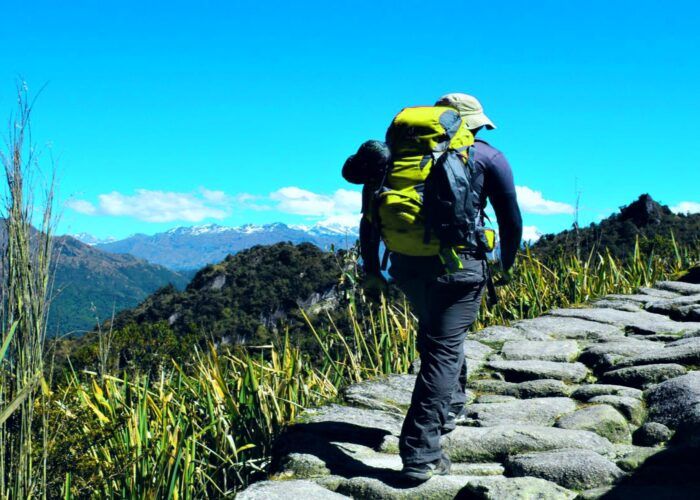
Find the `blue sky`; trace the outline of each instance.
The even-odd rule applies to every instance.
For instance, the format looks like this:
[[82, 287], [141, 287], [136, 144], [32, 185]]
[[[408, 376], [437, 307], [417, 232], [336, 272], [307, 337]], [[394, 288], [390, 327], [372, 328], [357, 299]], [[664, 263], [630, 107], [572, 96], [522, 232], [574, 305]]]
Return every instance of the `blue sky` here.
[[700, 210], [700, 150], [697, 137], [700, 112], [700, 5], [696, 2], [627, 1], [451, 2], [443, 7], [427, 1], [375, 2], [366, 2], [138, 2], [14, 2], [4, 5], [0, 44], [4, 48], [0, 66], [0, 112], [9, 116], [14, 104], [14, 82], [20, 75], [34, 91], [47, 83], [34, 112], [34, 139], [45, 155], [57, 158], [62, 208], [60, 231], [122, 237], [135, 232], [154, 233], [176, 226], [214, 222], [229, 225], [272, 222], [303, 223], [346, 220], [358, 210], [358, 188], [345, 183], [339, 174], [343, 161], [364, 139], [381, 138], [392, 117], [405, 105], [430, 104], [443, 93], [459, 91], [476, 95], [499, 128], [483, 136], [505, 153], [513, 168], [528, 231], [552, 232], [571, 226], [576, 192], [580, 190], [580, 221], [585, 224], [607, 215], [644, 192], [680, 210]]

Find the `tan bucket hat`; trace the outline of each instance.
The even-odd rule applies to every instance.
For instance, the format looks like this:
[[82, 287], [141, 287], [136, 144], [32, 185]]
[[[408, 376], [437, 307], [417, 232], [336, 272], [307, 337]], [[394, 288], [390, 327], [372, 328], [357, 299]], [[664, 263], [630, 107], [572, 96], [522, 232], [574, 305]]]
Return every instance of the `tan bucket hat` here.
[[495, 124], [484, 114], [482, 104], [473, 96], [462, 93], [451, 93], [443, 96], [434, 104], [437, 106], [448, 106], [456, 109], [462, 118], [466, 123], [468, 128], [471, 130], [484, 126], [488, 129], [496, 129]]

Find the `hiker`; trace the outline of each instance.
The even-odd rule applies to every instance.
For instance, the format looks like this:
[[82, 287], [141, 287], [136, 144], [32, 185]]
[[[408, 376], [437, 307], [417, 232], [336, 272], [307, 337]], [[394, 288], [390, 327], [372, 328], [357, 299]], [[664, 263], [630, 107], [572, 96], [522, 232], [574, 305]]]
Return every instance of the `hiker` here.
[[[409, 409], [402, 428], [399, 445], [403, 466], [402, 477], [421, 483], [434, 475], [448, 475], [451, 463], [440, 447], [440, 436], [454, 430], [458, 421], [464, 418], [467, 374], [463, 345], [467, 330], [476, 319], [484, 290], [491, 281], [486, 256], [493, 248], [493, 233], [484, 227], [484, 208], [489, 200], [495, 212], [499, 228], [501, 281], [508, 281], [522, 234], [522, 225], [511, 169], [503, 154], [484, 141], [474, 138], [482, 129], [495, 129], [476, 97], [454, 92], [441, 97], [434, 107], [405, 108], [394, 120], [387, 133], [386, 144], [376, 141], [365, 143], [354, 157], [349, 158], [343, 170], [344, 177], [352, 182], [364, 181], [360, 240], [366, 290], [380, 289], [387, 285], [381, 271], [382, 266], [378, 254], [379, 241], [383, 239], [390, 256], [389, 274], [408, 298], [419, 321], [417, 344], [421, 362]], [[353, 176], [351, 171], [374, 171], [374, 175]]]

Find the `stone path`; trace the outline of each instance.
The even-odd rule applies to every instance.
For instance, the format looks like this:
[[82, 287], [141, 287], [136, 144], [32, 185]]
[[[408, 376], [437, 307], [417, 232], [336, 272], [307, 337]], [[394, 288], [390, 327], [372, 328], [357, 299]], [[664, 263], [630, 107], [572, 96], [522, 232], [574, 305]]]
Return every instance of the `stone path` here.
[[443, 439], [443, 447], [453, 461], [452, 475], [433, 478], [416, 488], [403, 483], [399, 476], [398, 436], [416, 376], [398, 375], [355, 385], [346, 389], [342, 403], [309, 410], [282, 436], [275, 450], [270, 480], [259, 482], [238, 495], [240, 499], [347, 498], [401, 499], [408, 498], [450, 499], [455, 498], [501, 499], [696, 498], [700, 489], [700, 285], [676, 282], [659, 282], [652, 288], [643, 288], [633, 295], [610, 295], [583, 308], [557, 309], [537, 319], [519, 321], [508, 327], [491, 327], [469, 335], [465, 345], [469, 370], [469, 389], [466, 421]]

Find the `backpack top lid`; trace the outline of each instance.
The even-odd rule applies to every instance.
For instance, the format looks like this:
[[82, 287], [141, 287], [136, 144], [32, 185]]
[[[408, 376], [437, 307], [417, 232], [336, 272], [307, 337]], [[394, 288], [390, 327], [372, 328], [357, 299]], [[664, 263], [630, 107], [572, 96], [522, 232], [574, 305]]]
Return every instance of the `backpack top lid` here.
[[379, 182], [384, 175], [391, 159], [391, 154], [387, 145], [383, 142], [375, 140], [370, 140], [363, 143], [355, 154], [350, 156], [346, 161], [342, 170], [342, 176], [349, 182], [355, 184], [373, 184]]
[[452, 139], [460, 130], [462, 120], [457, 110], [450, 107], [438, 106], [405, 107], [394, 119], [386, 133], [386, 141], [395, 157], [424, 155], [445, 150], [449, 147]]

